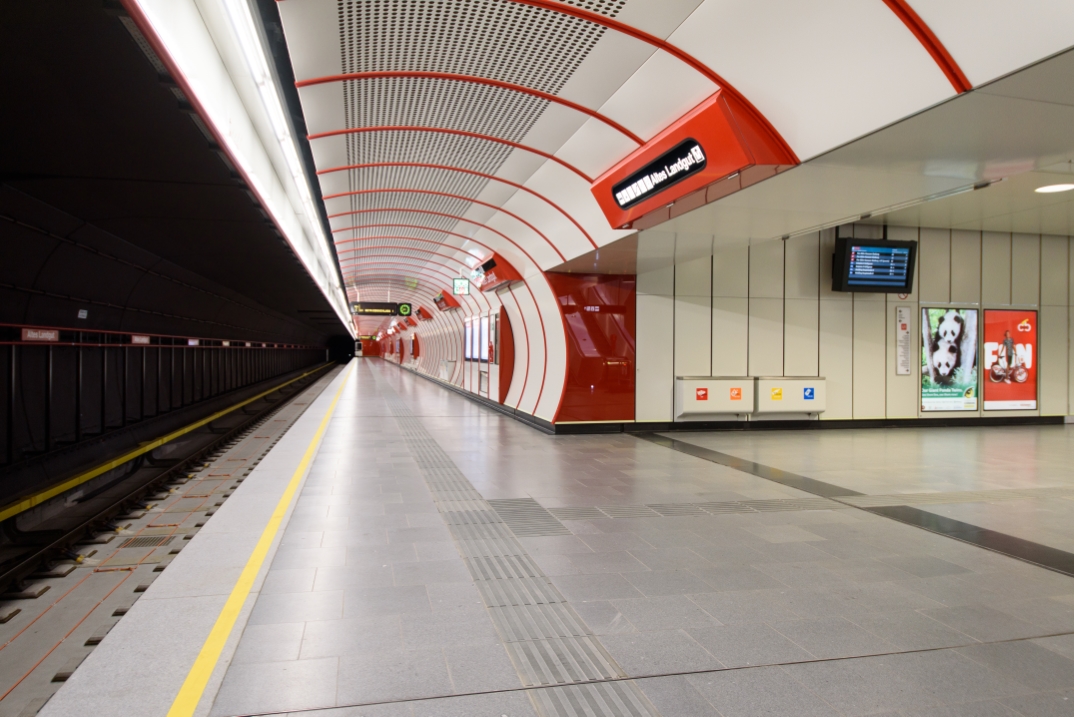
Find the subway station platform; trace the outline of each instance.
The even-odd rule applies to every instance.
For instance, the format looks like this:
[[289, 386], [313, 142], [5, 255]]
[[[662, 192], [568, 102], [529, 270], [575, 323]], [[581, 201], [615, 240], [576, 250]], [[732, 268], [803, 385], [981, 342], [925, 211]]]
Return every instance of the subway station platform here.
[[549, 437], [381, 360], [363, 359], [339, 369], [302, 417], [44, 708], [45, 717], [76, 715], [321, 715], [328, 717], [591, 715], [707, 717], [859, 715], [1039, 717], [1074, 713], [1074, 578], [1062, 573], [1074, 547], [1073, 433], [1063, 426], [930, 430], [918, 429]]

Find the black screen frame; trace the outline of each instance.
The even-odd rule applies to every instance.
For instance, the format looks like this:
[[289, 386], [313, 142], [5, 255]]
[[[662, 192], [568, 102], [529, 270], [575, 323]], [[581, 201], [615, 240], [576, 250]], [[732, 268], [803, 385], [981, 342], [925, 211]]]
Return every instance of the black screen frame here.
[[[836, 239], [832, 270], [832, 292], [857, 293], [912, 294], [916, 265], [918, 241], [871, 240], [840, 237]], [[893, 248], [909, 248], [909, 254], [906, 283], [900, 287], [864, 286], [850, 286], [849, 281], [850, 254], [853, 246], [864, 247]]]

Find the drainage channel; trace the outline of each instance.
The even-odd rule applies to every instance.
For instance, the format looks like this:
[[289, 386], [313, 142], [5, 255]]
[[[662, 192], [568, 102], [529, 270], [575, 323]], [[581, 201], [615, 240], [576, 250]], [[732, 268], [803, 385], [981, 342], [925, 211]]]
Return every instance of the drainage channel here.
[[65, 559], [43, 568], [33, 576], [36, 599], [0, 600], [0, 716], [33, 717], [115, 625], [154, 580], [252, 472], [336, 375], [332, 370], [289, 401], [271, 411], [157, 491], [145, 496], [146, 507], [115, 517], [114, 529], [87, 536]]

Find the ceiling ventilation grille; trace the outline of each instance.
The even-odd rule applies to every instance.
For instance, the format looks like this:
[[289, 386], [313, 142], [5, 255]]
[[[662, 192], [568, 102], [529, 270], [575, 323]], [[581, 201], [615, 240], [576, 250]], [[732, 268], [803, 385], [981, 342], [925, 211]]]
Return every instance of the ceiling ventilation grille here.
[[[442, 0], [342, 0], [338, 2], [338, 18], [342, 44], [342, 67], [343, 73], [392, 70], [431, 71], [474, 75], [522, 85], [552, 93], [558, 92], [605, 31], [600, 25], [539, 8], [500, 0], [470, 0], [466, 2], [446, 2]], [[570, 4], [614, 17], [626, 0], [576, 0]]]
[[368, 167], [358, 170], [351, 170], [351, 191], [381, 188], [419, 188], [465, 196], [477, 196], [488, 181], [477, 176], [441, 170], [415, 167]]

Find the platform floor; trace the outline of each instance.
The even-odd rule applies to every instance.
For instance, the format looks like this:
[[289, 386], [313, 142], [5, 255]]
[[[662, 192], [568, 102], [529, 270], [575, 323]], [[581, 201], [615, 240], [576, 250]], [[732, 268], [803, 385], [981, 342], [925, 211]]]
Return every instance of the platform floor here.
[[[753, 469], [734, 468], [635, 436], [546, 436], [384, 362], [355, 361], [327, 432], [259, 582], [221, 657], [197, 712], [215, 716], [292, 714], [330, 717], [588, 715], [708, 717], [859, 715], [1033, 717], [1074, 714], [1074, 578], [869, 511], [903, 504], [1053, 548], [1051, 555], [1074, 549], [1072, 431], [1062, 427], [668, 435], [719, 456], [753, 460]], [[98, 682], [125, 651], [152, 662], [135, 631], [116, 628], [41, 714], [105, 714]], [[163, 715], [199, 648], [207, 629], [177, 602], [168, 620], [182, 627], [154, 666], [160, 678], [124, 687], [160, 693], [151, 709], [127, 706], [115, 714]], [[339, 375], [289, 434], [295, 445], [263, 460], [266, 477], [287, 474], [345, 374]], [[227, 535], [229, 520], [251, 526], [260, 519], [236, 509], [220, 511], [192, 543]], [[836, 488], [829, 499], [762, 476], [774, 469]], [[261, 484], [266, 497], [280, 486]], [[231, 567], [218, 581], [235, 580]]]

